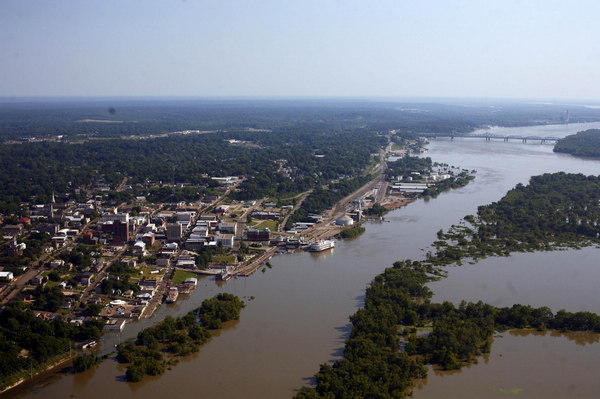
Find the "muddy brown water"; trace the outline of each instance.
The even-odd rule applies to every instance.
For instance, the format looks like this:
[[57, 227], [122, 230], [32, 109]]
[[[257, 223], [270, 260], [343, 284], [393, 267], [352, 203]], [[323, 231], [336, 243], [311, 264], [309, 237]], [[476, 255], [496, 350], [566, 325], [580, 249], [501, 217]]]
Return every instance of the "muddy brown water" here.
[[[201, 279], [196, 290], [173, 305], [161, 306], [152, 318], [127, 327], [124, 334], [104, 335], [101, 352], [106, 353], [120, 340], [135, 337], [138, 331], [162, 319], [167, 314], [179, 316], [200, 305], [201, 301], [220, 292], [230, 292], [243, 298], [247, 304], [238, 322], [230, 323], [198, 353], [182, 360], [160, 377], [148, 377], [141, 383], [124, 383], [124, 367], [109, 359], [95, 369], [76, 375], [52, 374], [7, 393], [2, 397], [49, 398], [162, 398], [166, 397], [223, 398], [287, 398], [303, 386], [309, 386], [320, 364], [340, 358], [349, 329], [348, 318], [362, 302], [365, 287], [373, 277], [398, 259], [420, 259], [435, 239], [438, 230], [459, 222], [464, 215], [476, 212], [477, 206], [497, 200], [518, 182], [526, 183], [531, 175], [559, 171], [600, 174], [600, 162], [553, 153], [551, 145], [466, 139], [440, 140], [431, 143], [428, 155], [435, 161], [477, 170], [477, 179], [463, 189], [445, 193], [429, 201], [420, 200], [388, 214], [383, 223], [366, 223], [367, 233], [351, 241], [337, 243], [334, 250], [316, 254], [302, 253], [279, 256], [272, 259], [272, 269], [260, 270], [250, 277], [233, 279], [224, 284], [217, 284], [210, 278]], [[416, 398], [451, 397], [585, 397], [598, 391], [598, 368], [592, 359], [598, 359], [600, 347], [595, 337], [583, 346], [567, 336], [503, 333], [495, 339], [488, 359], [452, 375], [433, 372], [415, 393]], [[435, 285], [436, 300], [482, 299], [495, 304], [530, 303], [559, 309], [600, 311], [600, 303], [594, 298], [599, 276], [594, 248], [581, 251], [523, 254], [450, 269], [449, 277]], [[500, 130], [493, 133], [561, 136], [600, 125], [589, 124]], [[547, 263], [559, 258], [554, 266]]]

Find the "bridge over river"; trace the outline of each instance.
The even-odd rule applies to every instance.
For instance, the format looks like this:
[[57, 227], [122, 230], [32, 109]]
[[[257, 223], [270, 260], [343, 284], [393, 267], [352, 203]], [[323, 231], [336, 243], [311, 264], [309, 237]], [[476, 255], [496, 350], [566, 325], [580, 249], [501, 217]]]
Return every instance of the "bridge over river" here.
[[507, 143], [510, 140], [518, 140], [523, 143], [527, 143], [527, 141], [540, 141], [541, 145], [547, 142], [554, 142], [558, 141], [561, 137], [541, 136], [533, 136], [511, 135], [485, 134], [457, 135], [453, 134], [439, 134], [435, 135], [425, 136], [429, 139], [434, 139], [442, 137], [449, 137], [452, 141], [455, 137], [466, 138], [476, 138], [485, 139], [486, 141], [497, 140], [502, 140]]

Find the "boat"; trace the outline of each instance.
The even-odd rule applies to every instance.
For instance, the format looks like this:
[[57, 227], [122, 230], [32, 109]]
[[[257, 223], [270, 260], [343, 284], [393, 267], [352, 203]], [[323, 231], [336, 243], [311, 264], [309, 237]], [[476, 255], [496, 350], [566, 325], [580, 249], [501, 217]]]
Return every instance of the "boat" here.
[[189, 277], [191, 278], [187, 278], [184, 282], [184, 284], [189, 286], [196, 287], [197, 285], [198, 279], [193, 277]]
[[311, 252], [318, 252], [334, 248], [335, 244], [335, 242], [331, 240], [318, 240], [310, 245], [308, 249]]
[[86, 341], [80, 345], [80, 348], [86, 350], [84, 349], [89, 349], [95, 347], [97, 344], [97, 342], [93, 340], [89, 340], [87, 341]]
[[171, 287], [168, 292], [166, 300], [166, 303], [175, 303], [179, 295], [179, 291], [177, 287]]
[[221, 272], [221, 273], [217, 275], [217, 280], [223, 281], [227, 281], [233, 277], [233, 273], [231, 273], [225, 269]]
[[180, 294], [188, 294], [190, 293], [193, 286], [186, 284], [180, 284], [177, 286]]

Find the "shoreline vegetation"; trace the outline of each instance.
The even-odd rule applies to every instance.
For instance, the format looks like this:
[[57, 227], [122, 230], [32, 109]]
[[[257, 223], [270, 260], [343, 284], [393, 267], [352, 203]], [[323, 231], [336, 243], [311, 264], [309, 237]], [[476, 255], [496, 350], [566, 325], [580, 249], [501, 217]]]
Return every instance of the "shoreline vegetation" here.
[[138, 333], [135, 342], [117, 345], [117, 362], [129, 364], [126, 371], [126, 379], [130, 382], [140, 382], [146, 374], [153, 376], [163, 374], [166, 368], [174, 365], [178, 362], [177, 358], [189, 355], [198, 351], [212, 336], [210, 330], [218, 330], [222, 328], [222, 323], [232, 320], [238, 320], [241, 310], [246, 304], [236, 296], [228, 293], [222, 293], [210, 299], [204, 300], [200, 307], [177, 319], [167, 315], [163, 321]]
[[[352, 330], [345, 344], [343, 359], [331, 364], [322, 364], [316, 377], [316, 388], [302, 388], [295, 398], [347, 398], [351, 397], [400, 398], [410, 395], [415, 379], [425, 378], [427, 374], [426, 363], [448, 370], [457, 369], [477, 361], [477, 356], [490, 351], [494, 331], [529, 328], [538, 330], [583, 331], [600, 332], [600, 316], [590, 312], [568, 312], [562, 309], [554, 313], [547, 307], [534, 308], [528, 305], [515, 304], [511, 307], [495, 307], [481, 302], [473, 303], [461, 302], [458, 307], [449, 302], [431, 303], [432, 292], [425, 284], [445, 277], [443, 266], [458, 264], [465, 259], [475, 260], [490, 256], [507, 256], [513, 252], [575, 248], [599, 243], [600, 177], [560, 173], [532, 177], [528, 186], [519, 184], [499, 201], [479, 208], [477, 216], [467, 215], [460, 226], [452, 226], [447, 233], [439, 230], [435, 254], [428, 253], [424, 261], [405, 260], [396, 262], [373, 280], [366, 290], [364, 307], [350, 317]], [[427, 328], [430, 333], [416, 335], [417, 328]]]
[[366, 231], [365, 227], [364, 227], [360, 224], [344, 230], [334, 236], [335, 238], [340, 239], [350, 239], [358, 237]]
[[0, 358], [0, 389], [5, 390], [9, 387], [18, 385], [17, 381], [24, 381], [27, 376], [32, 376], [51, 369], [69, 359], [69, 354], [73, 348], [73, 343], [99, 339], [104, 323], [98, 320], [89, 320], [78, 326], [68, 323], [62, 317], [56, 317], [50, 322], [37, 317], [35, 312], [29, 308], [25, 303], [17, 301], [4, 307], [0, 317], [0, 350], [3, 354]]
[[579, 132], [573, 135], [569, 135], [557, 141], [554, 147], [553, 152], [566, 153], [577, 156], [600, 158], [600, 129], [590, 129], [588, 130]]

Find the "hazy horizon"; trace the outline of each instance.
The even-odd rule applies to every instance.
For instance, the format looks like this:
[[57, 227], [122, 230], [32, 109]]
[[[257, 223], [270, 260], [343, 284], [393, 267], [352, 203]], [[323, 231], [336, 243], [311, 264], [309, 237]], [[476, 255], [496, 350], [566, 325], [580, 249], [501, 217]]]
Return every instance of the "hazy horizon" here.
[[314, 99], [404, 100], [444, 99], [542, 101], [597, 101], [600, 88], [600, 56], [595, 41], [600, 32], [595, 16], [600, 14], [600, 4], [592, 1], [497, 1], [475, 2], [466, 1], [398, 2], [328, 1], [278, 2], [270, 0], [252, 3], [239, 1], [125, 2], [111, 0], [103, 2], [58, 0], [54, 2], [5, 0], [0, 5], [0, 49], [4, 55], [0, 70], [0, 97], [11, 99], [26, 97], [132, 97]]

